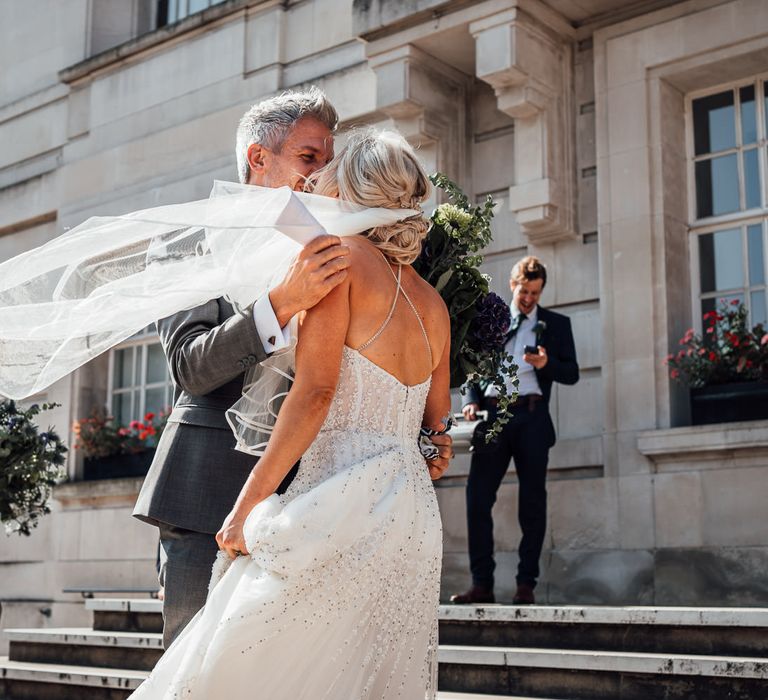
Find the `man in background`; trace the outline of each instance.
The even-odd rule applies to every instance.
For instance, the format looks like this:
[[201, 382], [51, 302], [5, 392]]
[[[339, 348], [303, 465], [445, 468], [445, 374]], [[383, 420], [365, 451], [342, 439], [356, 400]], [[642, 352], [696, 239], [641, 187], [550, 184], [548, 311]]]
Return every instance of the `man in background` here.
[[539, 301], [547, 279], [546, 269], [539, 259], [529, 255], [517, 262], [512, 269], [510, 283], [512, 294], [512, 323], [505, 348], [518, 366], [518, 399], [511, 407], [512, 415], [498, 436], [488, 444], [484, 435], [496, 416], [497, 399], [493, 386], [467, 385], [467, 402], [462, 411], [467, 420], [475, 420], [478, 411], [485, 410], [489, 412], [488, 421], [479, 425], [473, 438], [473, 452], [466, 493], [468, 538], [472, 586], [467, 592], [452, 596], [451, 601], [458, 604], [494, 603], [494, 548], [492, 510], [498, 489], [513, 459], [518, 479], [518, 520], [522, 531], [517, 576], [517, 589], [513, 599], [514, 604], [534, 604], [534, 591], [539, 575], [539, 561], [545, 536], [547, 499], [546, 476], [549, 449], [554, 445], [556, 437], [548, 406], [553, 382], [571, 385], [578, 381], [579, 373], [570, 321], [567, 317], [539, 306]]

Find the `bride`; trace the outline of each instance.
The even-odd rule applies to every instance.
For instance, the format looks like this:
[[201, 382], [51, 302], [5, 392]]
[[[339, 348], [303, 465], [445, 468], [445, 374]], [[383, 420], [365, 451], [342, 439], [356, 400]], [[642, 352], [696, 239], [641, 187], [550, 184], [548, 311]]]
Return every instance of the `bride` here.
[[[214, 576], [207, 602], [168, 649], [149, 678], [130, 696], [134, 700], [182, 698], [211, 699], [360, 700], [436, 697], [437, 612], [442, 545], [441, 523], [436, 497], [417, 442], [421, 426], [442, 430], [449, 414], [449, 316], [439, 294], [411, 268], [426, 232], [426, 222], [420, 215], [345, 239], [351, 250], [351, 268], [347, 279], [300, 320], [293, 386], [281, 408], [266, 450], [252, 471], [217, 536], [221, 558], [232, 562], [218, 582]], [[371, 207], [417, 208], [429, 192], [429, 183], [410, 146], [396, 134], [369, 132], [354, 134], [338, 157], [314, 177], [314, 192]], [[284, 476], [300, 457], [300, 473], [283, 496], [274, 493]]]

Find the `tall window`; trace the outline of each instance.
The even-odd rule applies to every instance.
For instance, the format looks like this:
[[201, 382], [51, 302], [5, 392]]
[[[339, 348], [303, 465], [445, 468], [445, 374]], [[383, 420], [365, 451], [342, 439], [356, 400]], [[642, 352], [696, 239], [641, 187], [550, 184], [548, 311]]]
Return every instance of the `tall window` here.
[[157, 26], [160, 27], [174, 23], [183, 19], [188, 16], [206, 9], [211, 6], [224, 2], [226, 0], [158, 0], [157, 11]]
[[110, 352], [110, 379], [109, 388], [111, 404], [110, 411], [120, 425], [127, 425], [132, 419], [139, 419], [149, 412], [158, 413], [172, 404], [173, 391], [165, 356], [152, 325]]
[[738, 299], [747, 305], [752, 324], [768, 321], [767, 263], [768, 237], [767, 143], [768, 125], [767, 79], [763, 77], [691, 98], [690, 102], [692, 166], [695, 192], [693, 231], [694, 284], [698, 286], [697, 297], [700, 310], [703, 314], [715, 308], [719, 299]]

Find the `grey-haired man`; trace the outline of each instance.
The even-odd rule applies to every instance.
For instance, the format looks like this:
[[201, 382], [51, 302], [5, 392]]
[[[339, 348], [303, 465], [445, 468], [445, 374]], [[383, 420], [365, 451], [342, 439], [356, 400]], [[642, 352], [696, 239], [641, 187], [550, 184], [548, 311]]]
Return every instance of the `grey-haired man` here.
[[[160, 584], [164, 587], [164, 644], [167, 648], [205, 602], [212, 566], [218, 548], [215, 536], [252, 468], [255, 458], [234, 450], [234, 439], [225, 419], [225, 410], [240, 397], [244, 371], [287, 343], [284, 328], [293, 315], [316, 304], [345, 278], [349, 251], [336, 236], [322, 236], [304, 247], [284, 281], [252, 306], [237, 313], [222, 297], [157, 322], [157, 326], [174, 384], [175, 404], [134, 510], [134, 516], [159, 527], [161, 548]], [[304, 92], [286, 93], [254, 105], [242, 118], [237, 133], [238, 173], [243, 184], [301, 189], [307, 177], [333, 158], [333, 135], [339, 118], [324, 94], [314, 88]]]

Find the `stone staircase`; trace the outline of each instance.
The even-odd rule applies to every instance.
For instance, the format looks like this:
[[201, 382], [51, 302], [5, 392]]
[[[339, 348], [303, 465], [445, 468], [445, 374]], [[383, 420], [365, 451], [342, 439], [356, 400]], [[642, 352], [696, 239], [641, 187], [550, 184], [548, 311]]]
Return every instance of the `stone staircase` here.
[[[440, 611], [439, 700], [477, 700], [546, 698], [553, 700], [768, 700], [768, 609], [742, 608], [681, 608], [550, 606], [490, 606], [443, 606]], [[93, 599], [85, 602], [93, 614], [93, 629], [5, 629], [10, 645], [10, 657], [0, 658], [0, 700], [123, 700], [136, 688], [161, 656], [162, 602], [153, 600]]]

